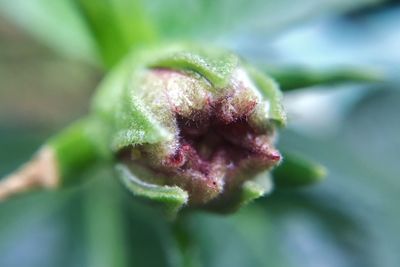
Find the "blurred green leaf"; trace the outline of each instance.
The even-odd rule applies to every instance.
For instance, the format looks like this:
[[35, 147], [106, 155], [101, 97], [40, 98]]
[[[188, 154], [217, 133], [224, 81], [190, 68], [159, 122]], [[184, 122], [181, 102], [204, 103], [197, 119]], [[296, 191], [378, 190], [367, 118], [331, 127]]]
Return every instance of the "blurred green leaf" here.
[[78, 12], [72, 0], [61, 0], [57, 1], [47, 0], [29, 0], [31, 1], [19, 0], [12, 1], [4, 0], [0, 0], [0, 14], [11, 20], [28, 32], [46, 44], [67, 56], [85, 60], [93, 63], [97, 61], [96, 45], [83, 17]]
[[83, 20], [85, 20], [96, 43], [103, 62], [107, 67], [112, 67], [133, 48], [139, 46], [148, 45], [152, 43], [156, 37], [155, 28], [151, 19], [145, 12], [143, 8], [140, 0], [107, 0], [103, 1], [83, 0], [74, 0]]
[[289, 153], [283, 153], [283, 162], [279, 166], [274, 169], [272, 174], [274, 178], [274, 184], [279, 188], [303, 186], [309, 185], [314, 183], [319, 182], [326, 176], [326, 169], [322, 165], [318, 164], [298, 155], [293, 154]]
[[307, 87], [315, 86], [336, 85], [346, 83], [371, 83], [382, 82], [385, 80], [383, 74], [376, 70], [363, 68], [364, 67], [336, 67], [328, 69], [313, 69], [305, 66], [287, 67], [282, 66], [280, 67], [274, 67], [270, 66], [264, 68], [266, 72], [274, 78], [278, 83], [282, 91], [290, 91]]

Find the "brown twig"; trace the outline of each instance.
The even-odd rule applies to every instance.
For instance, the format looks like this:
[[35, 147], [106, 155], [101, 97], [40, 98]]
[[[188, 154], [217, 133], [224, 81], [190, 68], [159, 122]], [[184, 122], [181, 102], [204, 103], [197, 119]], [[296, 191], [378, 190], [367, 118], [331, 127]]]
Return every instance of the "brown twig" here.
[[36, 189], [47, 188], [49, 189], [56, 188], [59, 182], [59, 175], [54, 153], [52, 149], [48, 147], [43, 147], [33, 159], [24, 165], [18, 170], [0, 180], [0, 202], [5, 200], [15, 195]]

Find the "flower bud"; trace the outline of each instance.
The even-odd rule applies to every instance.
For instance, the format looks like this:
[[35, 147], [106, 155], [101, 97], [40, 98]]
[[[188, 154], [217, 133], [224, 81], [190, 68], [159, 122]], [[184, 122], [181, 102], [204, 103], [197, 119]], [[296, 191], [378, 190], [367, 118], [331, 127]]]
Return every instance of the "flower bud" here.
[[[284, 124], [285, 118], [280, 103], [280, 93], [275, 83], [244, 64], [235, 56], [225, 51], [188, 47], [172, 47], [154, 56], [135, 56], [116, 72], [100, 90], [94, 101], [94, 112], [110, 127], [107, 141], [116, 157], [133, 175], [143, 182], [160, 186], [178, 187], [188, 193], [188, 206], [222, 209], [240, 204], [244, 184], [266, 170], [269, 170], [280, 162], [282, 156], [274, 147], [276, 136], [276, 125]], [[122, 77], [125, 83], [115, 86], [114, 78], [120, 82]], [[136, 61], [134, 68], [126, 67]]]

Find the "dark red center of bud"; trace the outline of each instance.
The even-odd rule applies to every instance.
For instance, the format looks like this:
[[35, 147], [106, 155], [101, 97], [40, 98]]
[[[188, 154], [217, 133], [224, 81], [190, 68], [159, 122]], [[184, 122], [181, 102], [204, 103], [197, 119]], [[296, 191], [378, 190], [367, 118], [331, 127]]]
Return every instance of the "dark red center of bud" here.
[[239, 190], [241, 185], [256, 174], [277, 164], [281, 158], [280, 153], [271, 146], [272, 132], [262, 131], [251, 126], [248, 121], [248, 116], [255, 110], [256, 102], [243, 103], [242, 109], [228, 112], [223, 107], [229, 99], [219, 99], [214, 102], [210, 102], [210, 107], [203, 112], [199, 112], [188, 118], [176, 114], [177, 124], [180, 132], [179, 147], [173, 155], [168, 156], [162, 167], [158, 169], [173, 177], [166, 184], [176, 184], [186, 189], [189, 193], [191, 205], [201, 205], [215, 198], [230, 198]]

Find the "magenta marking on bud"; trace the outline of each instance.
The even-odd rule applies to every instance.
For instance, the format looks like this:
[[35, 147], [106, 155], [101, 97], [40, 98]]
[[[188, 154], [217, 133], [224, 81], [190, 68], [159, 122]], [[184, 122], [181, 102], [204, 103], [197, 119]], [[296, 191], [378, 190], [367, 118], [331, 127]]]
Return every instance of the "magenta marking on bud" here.
[[185, 163], [186, 159], [185, 155], [182, 152], [182, 150], [177, 150], [175, 154], [168, 156], [168, 158], [166, 162], [166, 165], [170, 167], [176, 168], [180, 167]]
[[280, 162], [281, 158], [282, 158], [281, 154], [277, 151], [275, 150], [273, 150], [268, 153], [270, 154], [267, 154], [267, 157], [272, 161], [276, 162]]

